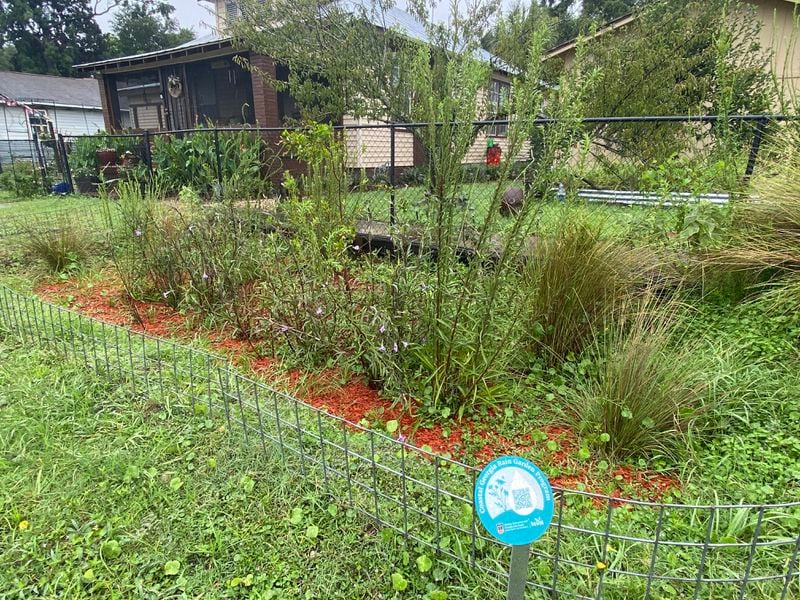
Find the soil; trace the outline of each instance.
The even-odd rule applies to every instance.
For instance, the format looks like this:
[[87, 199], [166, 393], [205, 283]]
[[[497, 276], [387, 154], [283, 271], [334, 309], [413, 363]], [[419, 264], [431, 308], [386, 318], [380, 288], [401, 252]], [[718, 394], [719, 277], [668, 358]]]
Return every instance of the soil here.
[[[613, 497], [633, 497], [645, 500], [658, 500], [679, 486], [679, 482], [667, 475], [638, 470], [626, 465], [616, 466], [600, 475], [594, 463], [578, 461], [577, 454], [580, 444], [576, 433], [569, 428], [550, 425], [538, 428], [536, 439], [529, 433], [510, 439], [496, 432], [491, 422], [496, 418], [491, 415], [483, 422], [454, 420], [432, 425], [421, 422], [413, 406], [403, 408], [380, 395], [379, 391], [354, 377], [343, 381], [342, 373], [334, 369], [313, 373], [285, 370], [278, 359], [263, 355], [257, 342], [233, 339], [224, 331], [199, 331], [191, 325], [193, 315], [178, 312], [161, 303], [129, 300], [120, 284], [105, 281], [89, 284], [68, 281], [40, 284], [33, 290], [43, 299], [64, 305], [81, 313], [111, 324], [123, 326], [158, 337], [188, 340], [201, 333], [210, 340], [213, 351], [226, 355], [235, 364], [251, 370], [277, 388], [285, 390], [311, 405], [355, 424], [361, 424], [385, 431], [386, 422], [398, 421], [397, 437], [430, 452], [481, 466], [504, 454], [537, 455], [537, 461], [559, 473], [550, 478], [552, 486], [607, 494]], [[556, 442], [557, 450], [548, 450], [547, 443]]]

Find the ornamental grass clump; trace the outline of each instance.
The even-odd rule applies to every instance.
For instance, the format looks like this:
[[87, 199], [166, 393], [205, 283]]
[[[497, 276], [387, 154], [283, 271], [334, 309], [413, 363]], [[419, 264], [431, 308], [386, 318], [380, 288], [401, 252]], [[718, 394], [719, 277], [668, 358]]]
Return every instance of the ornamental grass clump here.
[[633, 248], [616, 239], [604, 236], [600, 225], [574, 218], [564, 222], [554, 234], [538, 240], [535, 250], [523, 273], [523, 282], [529, 300], [523, 314], [529, 346], [551, 362], [563, 360], [571, 353], [578, 354], [591, 344], [595, 331], [610, 319], [629, 294], [634, 294], [644, 286], [648, 279], [663, 273], [656, 255], [646, 248]]
[[60, 274], [74, 271], [81, 267], [88, 259], [94, 245], [91, 234], [83, 229], [76, 223], [66, 218], [61, 218], [52, 223], [46, 222], [28, 225], [26, 233], [27, 237], [24, 243], [25, 249], [44, 264], [49, 271]]
[[800, 133], [793, 126], [778, 135], [770, 153], [772, 160], [762, 168], [752, 183], [753, 197], [737, 205], [734, 221], [739, 230], [734, 240], [727, 248], [706, 258], [706, 263], [713, 268], [749, 272], [757, 276], [762, 283], [754, 288], [764, 291], [777, 300], [783, 308], [800, 309], [800, 227]]
[[691, 445], [690, 439], [710, 406], [717, 375], [706, 354], [699, 351], [699, 344], [684, 339], [679, 324], [683, 311], [675, 301], [663, 305], [651, 296], [646, 296], [623, 309], [628, 318], [619, 319], [609, 327], [595, 331], [591, 349], [597, 363], [597, 371], [584, 386], [576, 387], [567, 398], [569, 409], [589, 439], [594, 440], [600, 451], [616, 460], [634, 457], [666, 457], [673, 462], [683, 456]]

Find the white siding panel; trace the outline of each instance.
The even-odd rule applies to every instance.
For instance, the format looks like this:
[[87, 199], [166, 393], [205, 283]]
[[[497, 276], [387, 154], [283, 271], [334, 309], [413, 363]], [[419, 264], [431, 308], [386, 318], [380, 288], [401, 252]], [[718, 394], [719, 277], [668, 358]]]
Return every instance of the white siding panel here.
[[48, 117], [53, 123], [55, 131], [64, 135], [76, 135], [93, 134], [105, 128], [102, 112], [101, 110], [56, 108], [47, 111]]

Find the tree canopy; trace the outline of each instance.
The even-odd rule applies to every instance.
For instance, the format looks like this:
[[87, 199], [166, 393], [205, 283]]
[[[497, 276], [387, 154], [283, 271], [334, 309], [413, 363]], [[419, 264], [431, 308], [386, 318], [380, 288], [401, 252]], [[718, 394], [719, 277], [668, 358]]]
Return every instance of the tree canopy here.
[[113, 34], [110, 45], [110, 55], [123, 56], [173, 47], [194, 39], [194, 32], [187, 28], [180, 28], [174, 16], [175, 8], [169, 3], [157, 0], [136, 0], [123, 4], [112, 19], [112, 28]]
[[0, 0], [0, 44], [5, 62], [12, 70], [43, 74], [74, 75], [71, 65], [102, 58], [106, 49], [107, 40], [95, 20], [96, 6], [87, 0]]
[[[476, 70], [481, 71], [484, 85], [488, 83], [490, 68], [488, 61], [476, 60], [480, 38], [498, 5], [493, 1], [473, 3], [465, 14], [452, 13], [446, 26], [433, 21], [424, 2], [411, 2], [410, 10], [420, 19], [413, 24], [414, 32], [404, 31], [394, 7], [389, 3], [370, 0], [320, 3], [315, 0], [243, 0], [240, 5], [241, 16], [228, 25], [240, 47], [273, 57], [282, 67], [276, 78], [263, 73], [278, 90], [290, 90], [304, 117], [321, 120], [338, 118], [345, 114], [379, 119], [410, 120], [421, 110], [420, 91], [414, 87], [423, 80], [434, 90], [453, 75], [452, 70], [462, 68], [472, 78]], [[474, 68], [464, 66], [465, 60], [475, 62]]]

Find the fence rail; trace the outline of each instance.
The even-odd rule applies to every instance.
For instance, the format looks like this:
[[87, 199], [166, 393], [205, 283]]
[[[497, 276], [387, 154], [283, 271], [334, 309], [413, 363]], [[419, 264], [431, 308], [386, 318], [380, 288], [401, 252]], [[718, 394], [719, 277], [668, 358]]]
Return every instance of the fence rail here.
[[[6, 143], [11, 164], [1, 166], [15, 175], [23, 161], [33, 166], [40, 185], [46, 189], [60, 182], [70, 191], [92, 192], [99, 178], [111, 179], [132, 174], [143, 177], [181, 169], [169, 164], [172, 142], [197, 141], [185, 145], [193, 155], [183, 168], [184, 185], [197, 187], [203, 194], [222, 187], [237, 168], [234, 136], [246, 132], [263, 140], [262, 175], [276, 193], [280, 191], [280, 176], [285, 170], [296, 171], [302, 168], [281, 146], [281, 134], [300, 127], [245, 127], [212, 127], [152, 132], [59, 136], [51, 140], [23, 140], [15, 156], [10, 142]], [[742, 182], [754, 173], [774, 130], [798, 119], [795, 115], [771, 114], [738, 115], [680, 115], [609, 117], [589, 117], [573, 120], [583, 128], [587, 136], [570, 150], [578, 157], [587, 139], [591, 165], [597, 166], [586, 180], [576, 169], [572, 188], [614, 189], [646, 193], [646, 203], [661, 198], [636, 178], [652, 167], [653, 155], [642, 145], [658, 145], [658, 160], [699, 156], [699, 166], [711, 172], [723, 161], [712, 159], [722, 122], [736, 132], [734, 144], [722, 144], [736, 149], [735, 163], [726, 166]], [[426, 123], [346, 123], [334, 126], [346, 145], [353, 186], [369, 206], [364, 217], [393, 223], [411, 220], [425, 202], [427, 157], [422, 142], [422, 132], [433, 125]], [[486, 149], [488, 144], [507, 149], [506, 132], [512, 121], [501, 119], [474, 121], [475, 141], [464, 158], [465, 184], [474, 189], [492, 173], [486, 169]], [[83, 155], [91, 145], [111, 147], [128, 156], [128, 161], [118, 169], [92, 163], [93, 156]], [[521, 169], [537, 159], [533, 140], [513, 160]], [[540, 131], [557, 122], [544, 116], [531, 121]], [[732, 192], [729, 188], [702, 189], [702, 192]], [[474, 194], [479, 205], [482, 191], [478, 188]]]
[[[482, 531], [475, 520], [472, 496], [478, 468], [419, 448], [399, 439], [332, 415], [236, 370], [225, 358], [173, 341], [161, 339], [96, 320], [0, 285], [0, 335], [13, 336], [23, 343], [55, 351], [128, 388], [132, 394], [143, 395], [194, 418], [220, 419], [234, 438], [286, 465], [376, 523], [445, 558], [505, 578], [509, 551]], [[792, 598], [800, 595], [800, 502], [756, 505], [732, 504], [713, 505], [639, 501], [556, 487], [557, 505], [553, 526], [534, 547], [526, 586], [539, 597], [588, 598], [658, 598], [668, 596], [699, 598]]]

